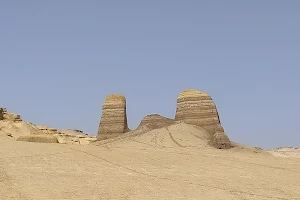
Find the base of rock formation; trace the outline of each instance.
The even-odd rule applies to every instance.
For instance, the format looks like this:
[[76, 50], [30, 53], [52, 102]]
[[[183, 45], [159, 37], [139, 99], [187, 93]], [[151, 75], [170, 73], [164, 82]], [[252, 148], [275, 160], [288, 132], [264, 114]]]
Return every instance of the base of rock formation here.
[[227, 135], [223, 132], [218, 132], [214, 134], [212, 144], [213, 142], [213, 146], [218, 149], [228, 149], [232, 147], [231, 143]]
[[36, 135], [20, 136], [21, 137], [17, 138], [17, 141], [34, 142], [39, 143], [58, 143], [58, 141], [56, 137], [52, 135], [46, 134], [38, 134]]

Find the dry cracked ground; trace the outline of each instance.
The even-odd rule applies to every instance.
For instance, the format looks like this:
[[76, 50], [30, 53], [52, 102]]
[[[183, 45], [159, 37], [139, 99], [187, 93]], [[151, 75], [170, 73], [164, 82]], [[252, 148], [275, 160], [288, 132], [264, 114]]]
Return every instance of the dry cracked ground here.
[[273, 154], [253, 148], [235, 148], [227, 150], [219, 150], [206, 146], [198, 132], [190, 127], [172, 127], [168, 130], [164, 128], [133, 136], [85, 146], [62, 144], [52, 144], [20, 142], [0, 136], [0, 199], [43, 200], [57, 199], [68, 200], [130, 199], [203, 199], [212, 200], [219, 199], [256, 200], [260, 199], [271, 200], [293, 200], [300, 199], [300, 158], [296, 156], [292, 157], [279, 153]]

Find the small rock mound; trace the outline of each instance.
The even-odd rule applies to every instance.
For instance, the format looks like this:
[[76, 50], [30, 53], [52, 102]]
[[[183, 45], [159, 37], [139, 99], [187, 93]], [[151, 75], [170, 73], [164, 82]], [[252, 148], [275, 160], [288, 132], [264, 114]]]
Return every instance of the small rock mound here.
[[223, 132], [218, 132], [214, 134], [213, 139], [213, 145], [215, 148], [222, 149], [227, 149], [231, 148], [231, 143], [227, 135]]
[[99, 126], [97, 140], [101, 140], [114, 137], [119, 136], [119, 135], [129, 131], [127, 123], [126, 104], [126, 100], [124, 96], [120, 94], [111, 94], [106, 97], [106, 98], [102, 108], [102, 114]]
[[158, 114], [150, 114], [152, 115], [148, 115], [143, 118], [138, 128], [144, 126], [146, 126], [151, 129], [157, 129], [162, 127], [172, 125], [170, 124], [174, 123], [174, 120], [169, 118], [164, 117]]
[[52, 135], [46, 134], [38, 134], [34, 135], [20, 136], [21, 137], [17, 138], [17, 141], [34, 142], [39, 143], [58, 143], [58, 141], [56, 137]]

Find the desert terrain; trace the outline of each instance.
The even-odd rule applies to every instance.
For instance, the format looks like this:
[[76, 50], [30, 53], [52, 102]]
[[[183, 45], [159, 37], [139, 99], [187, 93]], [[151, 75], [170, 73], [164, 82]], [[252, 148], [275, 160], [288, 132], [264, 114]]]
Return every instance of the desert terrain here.
[[155, 114], [145, 116], [138, 127], [134, 130], [128, 129], [126, 111], [126, 100], [124, 96], [119, 94], [109, 95], [104, 103], [97, 136], [91, 136], [79, 130], [63, 129], [56, 129], [23, 121], [20, 115], [8, 112], [7, 109], [0, 109], [0, 199], [9, 200], [84, 200], [115, 199], [126, 200], [169, 199], [244, 200], [293, 200], [300, 199], [300, 150], [292, 147], [284, 147], [273, 150], [264, 150], [258, 147], [248, 147], [230, 140], [221, 124], [216, 106], [208, 94], [195, 90], [185, 90], [179, 95], [175, 119], [171, 119]]
[[165, 128], [156, 129], [149, 132], [141, 131], [132, 135], [126, 135], [120, 138], [97, 142], [92, 145], [83, 145], [36, 143], [15, 141], [15, 139], [3, 136], [0, 140], [0, 193], [1, 199], [43, 200], [58, 199], [64, 200], [79, 199], [190, 199], [269, 199], [284, 199], [288, 200], [300, 199], [300, 163], [299, 152], [296, 156], [297, 149], [293, 149], [293, 153], [290, 157], [288, 153], [283, 156], [275, 156], [258, 148], [251, 148], [239, 146], [229, 149], [217, 149], [207, 146], [202, 131], [191, 125], [181, 123]]

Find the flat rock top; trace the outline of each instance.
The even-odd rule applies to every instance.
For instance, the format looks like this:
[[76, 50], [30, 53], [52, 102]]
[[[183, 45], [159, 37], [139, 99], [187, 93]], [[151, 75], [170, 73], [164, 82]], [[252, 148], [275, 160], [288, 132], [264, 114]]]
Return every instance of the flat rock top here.
[[179, 94], [178, 98], [182, 98], [193, 97], [200, 97], [204, 96], [208, 97], [210, 96], [206, 93], [195, 89], [186, 89], [184, 90]]
[[111, 103], [109, 104], [118, 103], [126, 103], [126, 98], [121, 94], [109, 94], [106, 98], [105, 100], [105, 104]]

